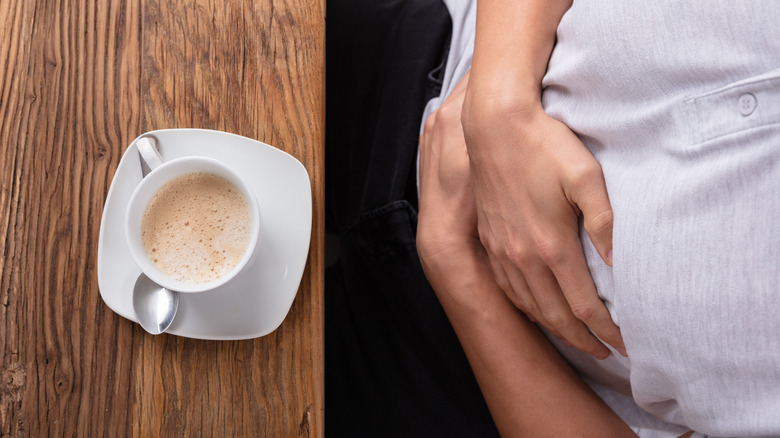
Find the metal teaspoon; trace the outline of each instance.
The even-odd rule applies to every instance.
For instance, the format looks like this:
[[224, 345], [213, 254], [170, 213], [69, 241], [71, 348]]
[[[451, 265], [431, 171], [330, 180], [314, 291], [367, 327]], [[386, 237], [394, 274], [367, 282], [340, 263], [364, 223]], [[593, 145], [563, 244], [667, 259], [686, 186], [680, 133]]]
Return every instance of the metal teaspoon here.
[[[141, 273], [135, 283], [133, 291], [133, 305], [139, 324], [149, 333], [155, 335], [163, 333], [170, 327], [178, 310], [179, 298], [179, 292], [169, 290], [159, 285]], [[154, 137], [145, 137], [138, 140], [137, 147], [156, 148]], [[139, 158], [141, 162], [142, 173], [144, 177], [149, 173], [149, 166], [139, 152]]]

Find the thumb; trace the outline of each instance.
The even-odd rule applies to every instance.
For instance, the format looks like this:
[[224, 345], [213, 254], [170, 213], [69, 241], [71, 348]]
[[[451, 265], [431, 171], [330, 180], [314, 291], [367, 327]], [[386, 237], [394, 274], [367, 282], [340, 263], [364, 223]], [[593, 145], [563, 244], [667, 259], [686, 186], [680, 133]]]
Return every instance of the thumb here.
[[580, 186], [581, 192], [573, 200], [583, 214], [584, 226], [592, 243], [606, 264], [613, 266], [612, 254], [613, 224], [613, 212], [609, 199], [603, 174], [599, 172], [593, 176], [588, 183]]

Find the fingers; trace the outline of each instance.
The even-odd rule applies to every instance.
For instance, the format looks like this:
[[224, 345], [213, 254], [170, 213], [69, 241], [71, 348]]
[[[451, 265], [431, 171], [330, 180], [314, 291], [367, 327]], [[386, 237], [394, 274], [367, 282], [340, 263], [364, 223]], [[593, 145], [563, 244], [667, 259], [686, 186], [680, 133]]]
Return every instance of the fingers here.
[[[488, 257], [496, 282], [513, 305], [528, 317], [533, 322], [539, 323], [564, 342], [567, 346], [573, 346], [559, 330], [546, 319], [538, 304], [525, 279], [521, 274], [520, 276], [514, 268], [512, 271], [512, 281], [498, 260]], [[510, 269], [513, 267], [509, 265]]]
[[[560, 250], [547, 255], [546, 260], [553, 271], [575, 317], [587, 325], [593, 333], [625, 356], [626, 352], [619, 327], [613, 322], [605, 306], [598, 296], [585, 260], [580, 240], [573, 235], [565, 239], [563, 244], [558, 246]], [[589, 155], [583, 158], [584, 163], [564, 187], [564, 191], [568, 192], [571, 200], [582, 214], [585, 228], [592, 243], [606, 264], [613, 266], [612, 250], [613, 214], [604, 178], [600, 165]]]
[[[599, 297], [584, 258], [576, 224], [576, 216], [572, 216], [573, 225], [569, 226], [549, 222], [544, 226], [525, 229], [530, 233], [521, 238], [492, 230], [490, 219], [481, 217], [481, 239], [485, 245], [497, 283], [503, 289], [514, 305], [570, 345], [603, 360], [610, 352], [601, 342], [606, 342], [625, 356], [626, 350], [619, 328], [613, 321], [605, 305]], [[497, 241], [491, 242], [493, 235], [505, 236]]]
[[546, 327], [552, 327], [557, 336], [579, 350], [585, 351], [599, 359], [606, 359], [611, 352], [589, 331], [587, 326], [578, 317], [562, 292], [558, 280], [549, 269], [540, 265], [526, 272], [529, 282], [534, 289], [534, 295], [541, 310], [542, 316], [547, 323]]
[[[583, 258], [581, 268], [575, 273], [569, 273], [571, 263], [563, 255], [552, 261], [545, 252], [540, 253], [529, 246], [512, 251], [504, 257], [491, 258], [491, 264], [498, 283], [516, 307], [538, 322], [567, 344], [601, 359], [608, 357], [610, 352], [593, 333], [612, 345], [623, 354], [625, 350], [619, 329], [612, 321], [607, 309], [598, 297]], [[550, 269], [550, 265], [562, 268], [560, 278]], [[569, 293], [573, 297], [570, 302], [568, 296], [562, 291], [570, 288], [577, 288]], [[559, 254], [567, 254], [572, 248], [558, 250]]]
[[512, 302], [514, 306], [526, 313], [528, 313], [529, 309], [525, 302], [519, 294], [515, 294], [512, 286], [503, 268], [499, 262], [492, 257], [488, 257], [495, 280], [500, 289], [502, 289], [507, 296]]
[[612, 254], [613, 220], [613, 212], [609, 199], [604, 177], [601, 168], [595, 160], [591, 156], [590, 165], [585, 168], [565, 190], [569, 191], [571, 199], [582, 213], [586, 230], [591, 241], [601, 257], [609, 266], [613, 266]]
[[[613, 321], [605, 305], [600, 299], [587, 266], [579, 239], [570, 240], [568, 246], [562, 246], [559, 255], [546, 260], [565, 300], [567, 309], [570, 309], [571, 315], [586, 326], [599, 338], [613, 347], [623, 355], [627, 356], [625, 345], [619, 328]], [[577, 343], [570, 339], [576, 347]]]
[[500, 286], [503, 284], [502, 288], [507, 296], [514, 305], [533, 320], [541, 323], [545, 322], [541, 311], [524, 277], [514, 269], [508, 272], [497, 262], [498, 268], [494, 268], [495, 273], [498, 269], [505, 280], [498, 282]]

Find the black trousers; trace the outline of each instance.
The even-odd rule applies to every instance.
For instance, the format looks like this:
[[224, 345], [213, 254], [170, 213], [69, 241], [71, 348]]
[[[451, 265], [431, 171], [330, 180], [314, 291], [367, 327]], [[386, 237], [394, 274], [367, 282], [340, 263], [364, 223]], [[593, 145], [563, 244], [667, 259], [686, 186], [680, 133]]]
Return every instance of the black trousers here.
[[328, 0], [327, 16], [326, 228], [340, 238], [339, 262], [326, 270], [325, 333], [325, 431], [330, 437], [497, 437], [496, 430], [458, 340], [423, 273], [416, 250], [417, 201], [415, 164], [420, 121], [426, 101], [439, 93], [451, 28], [450, 16], [441, 0]]

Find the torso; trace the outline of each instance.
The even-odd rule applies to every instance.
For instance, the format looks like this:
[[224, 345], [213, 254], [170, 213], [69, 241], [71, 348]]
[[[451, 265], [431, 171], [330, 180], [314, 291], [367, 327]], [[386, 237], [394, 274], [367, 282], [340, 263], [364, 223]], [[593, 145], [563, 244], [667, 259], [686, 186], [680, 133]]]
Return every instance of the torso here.
[[652, 2], [580, 1], [563, 17], [545, 81], [544, 105], [548, 113], [568, 124], [585, 142], [602, 165], [615, 215], [614, 238], [614, 270], [603, 264], [583, 231], [583, 241], [593, 278], [623, 334], [630, 358], [626, 360], [615, 357], [601, 364], [562, 349], [590, 378], [620, 392], [630, 391], [638, 404], [656, 417], [717, 436], [780, 434], [780, 221], [780, 56], [780, 9], [770, 1], [741, 1], [690, 2], [667, 0]]

